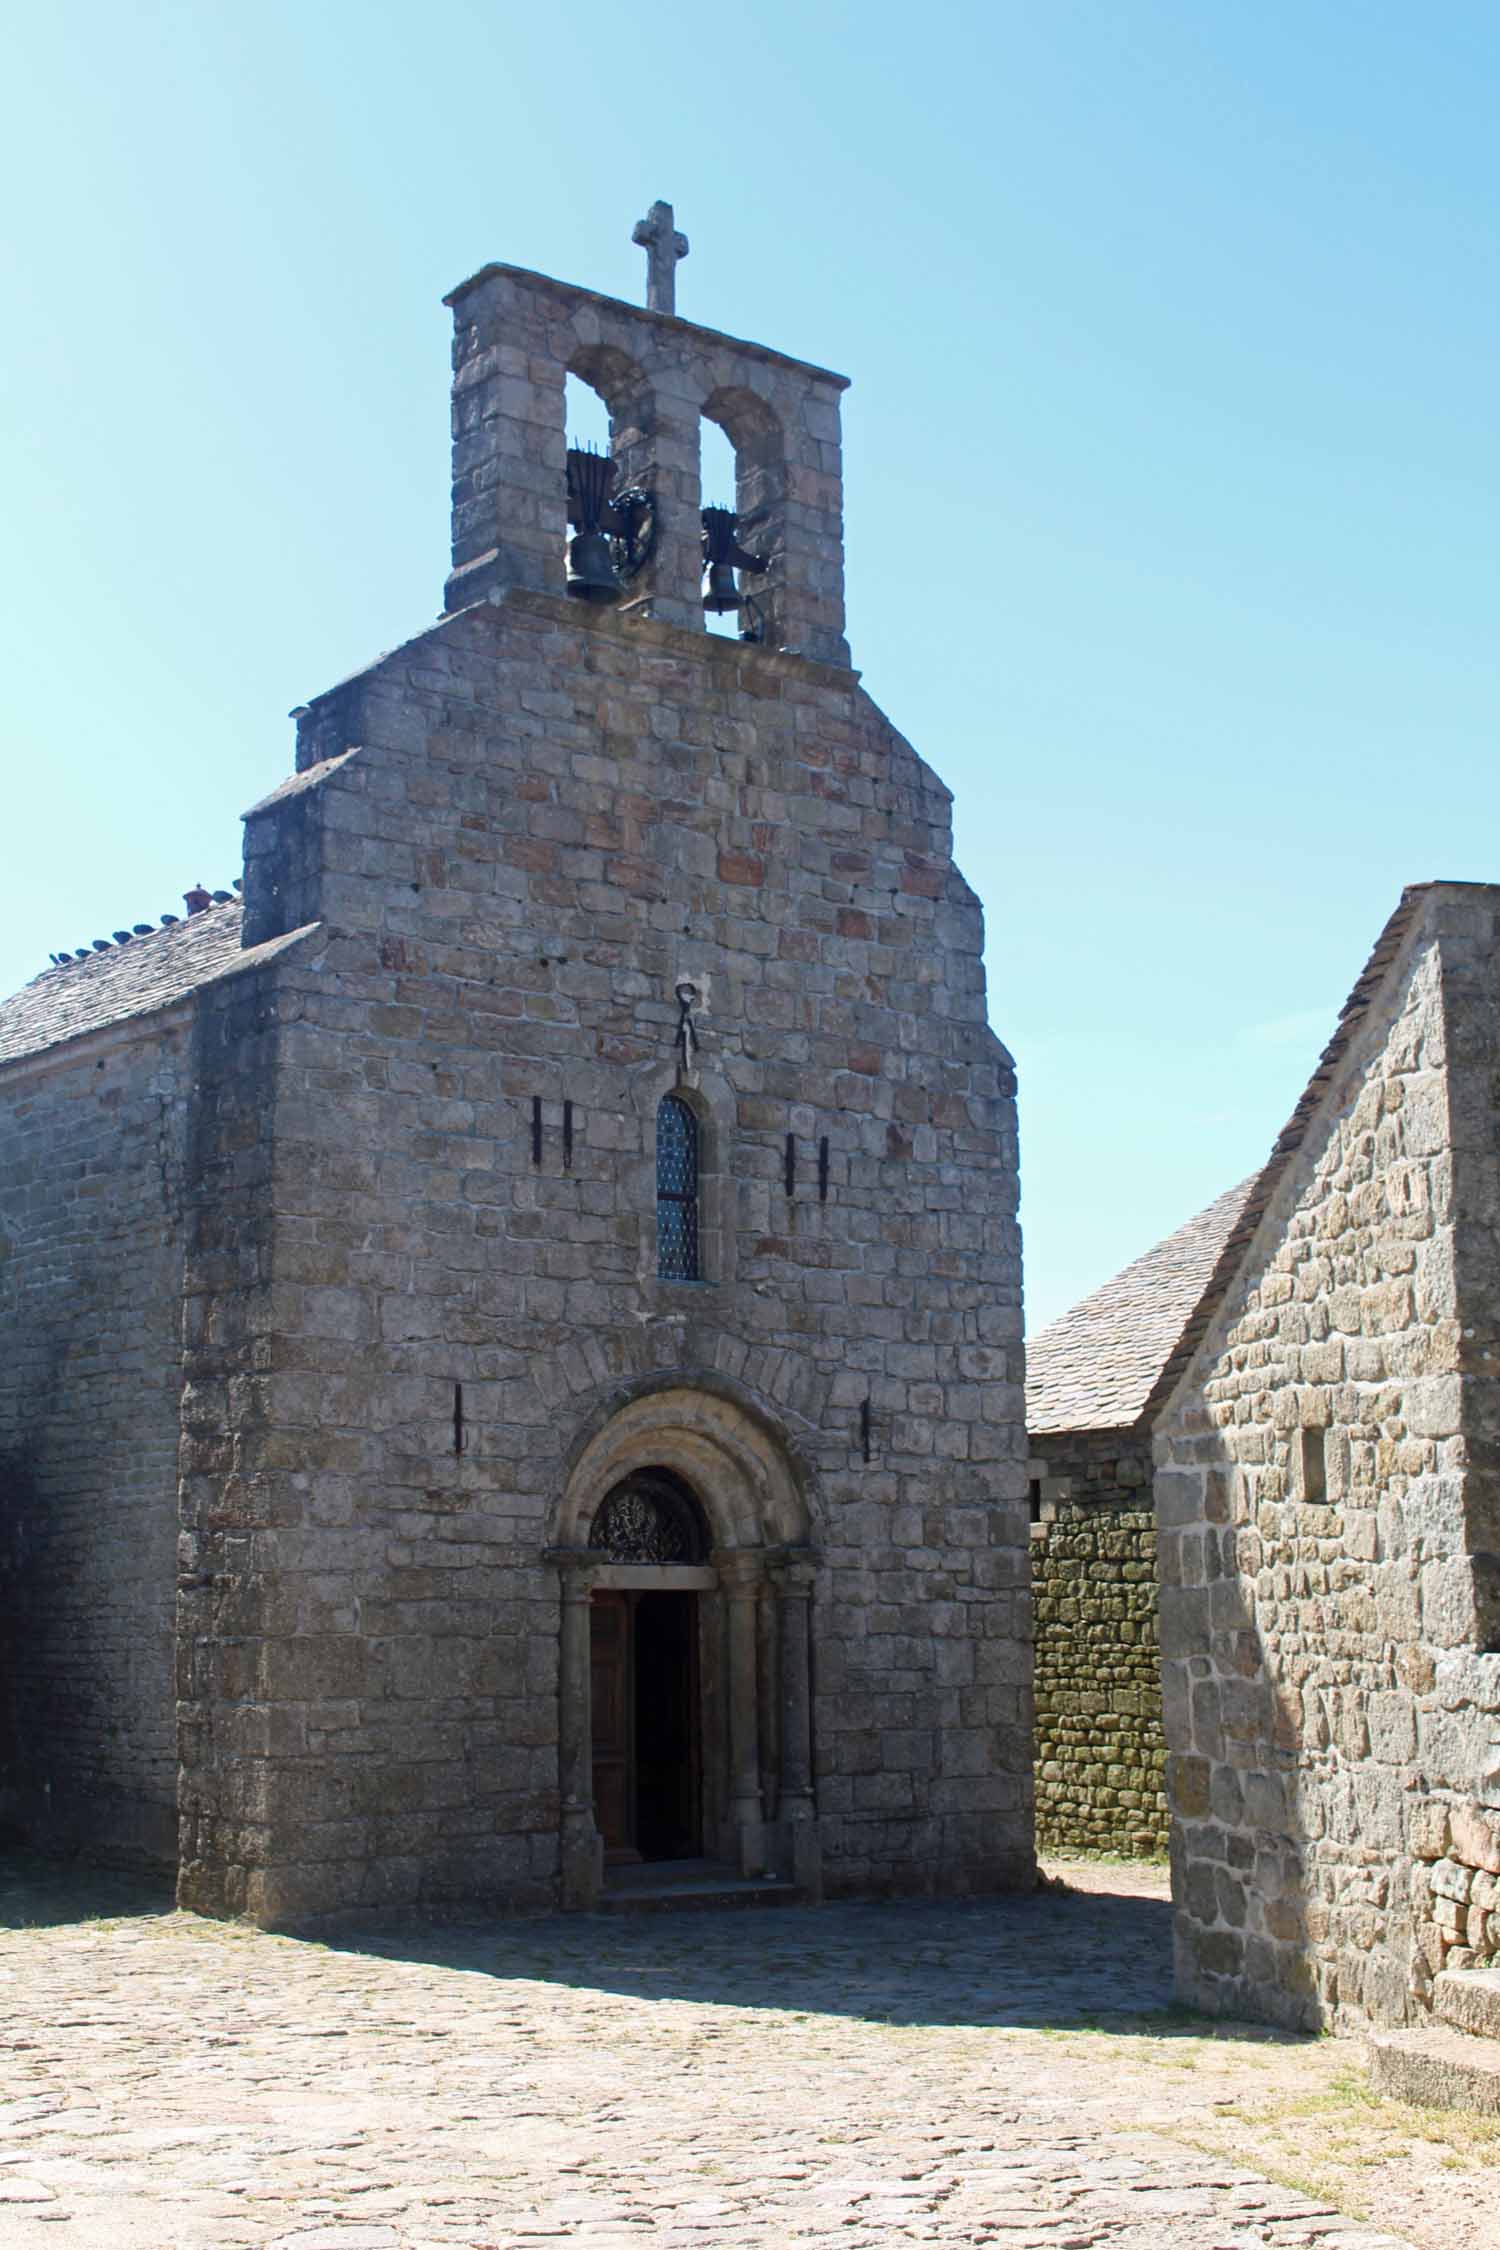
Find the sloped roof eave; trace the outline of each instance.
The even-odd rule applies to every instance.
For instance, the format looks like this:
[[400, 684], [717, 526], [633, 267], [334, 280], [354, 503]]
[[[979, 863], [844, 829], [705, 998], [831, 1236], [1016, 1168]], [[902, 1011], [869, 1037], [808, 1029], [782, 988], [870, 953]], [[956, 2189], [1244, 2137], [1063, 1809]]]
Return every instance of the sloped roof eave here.
[[240, 904], [235, 900], [103, 954], [42, 974], [0, 1006], [0, 1072], [56, 1055], [86, 1039], [133, 1024], [144, 1026], [212, 985], [267, 964], [312, 935], [321, 925], [314, 922], [246, 949], [239, 946]]

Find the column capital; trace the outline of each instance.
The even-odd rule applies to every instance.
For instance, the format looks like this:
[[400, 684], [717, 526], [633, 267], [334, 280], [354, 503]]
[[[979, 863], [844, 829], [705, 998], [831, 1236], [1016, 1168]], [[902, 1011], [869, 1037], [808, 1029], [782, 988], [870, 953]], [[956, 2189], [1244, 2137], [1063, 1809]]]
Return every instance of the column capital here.
[[565, 1594], [571, 1593], [576, 1596], [587, 1593], [594, 1572], [605, 1558], [588, 1549], [553, 1547], [543, 1550], [542, 1560], [558, 1569]]
[[818, 1561], [816, 1551], [809, 1547], [789, 1546], [781, 1549], [771, 1559], [771, 1574], [778, 1588], [789, 1597], [803, 1599], [810, 1598], [815, 1581]]
[[754, 1594], [764, 1581], [767, 1565], [767, 1550], [760, 1548], [715, 1550], [710, 1559], [725, 1586], [731, 1594]]

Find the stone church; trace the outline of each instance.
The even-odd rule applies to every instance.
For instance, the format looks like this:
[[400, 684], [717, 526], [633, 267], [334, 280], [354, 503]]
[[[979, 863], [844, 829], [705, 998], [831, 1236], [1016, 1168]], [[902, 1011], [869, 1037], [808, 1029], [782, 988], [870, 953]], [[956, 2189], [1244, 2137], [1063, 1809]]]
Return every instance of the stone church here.
[[[242, 885], [58, 959], [1, 1011], [0, 1818], [9, 1834], [175, 1864], [182, 1904], [274, 1923], [324, 1911], [465, 1902], [582, 1907], [653, 1872], [842, 1894], [986, 1890], [1032, 1881], [1030, 1647], [1014, 1072], [986, 1022], [979, 905], [951, 859], [949, 792], [862, 691], [844, 640], [839, 375], [677, 317], [672, 269], [686, 247], [662, 205], [639, 230], [653, 268], [647, 309], [496, 264], [453, 292], [453, 557], [439, 621], [298, 712], [295, 772], [246, 815]], [[608, 455], [567, 445], [566, 378], [597, 390], [611, 422]], [[700, 492], [701, 424], [733, 445], [736, 492]]]

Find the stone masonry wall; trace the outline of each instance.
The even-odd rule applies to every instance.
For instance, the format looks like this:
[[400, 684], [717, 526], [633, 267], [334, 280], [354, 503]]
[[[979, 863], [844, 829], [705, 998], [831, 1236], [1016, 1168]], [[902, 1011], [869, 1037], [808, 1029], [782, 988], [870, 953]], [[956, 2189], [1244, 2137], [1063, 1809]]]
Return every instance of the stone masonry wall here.
[[188, 1090], [186, 1010], [73, 1044], [38, 1063], [9, 1066], [0, 1080], [0, 1322], [7, 1340], [0, 1366], [0, 1822], [38, 1842], [95, 1848], [170, 1865], [176, 1855], [175, 1736], [172, 1676], [184, 1144]]
[[1464, 1487], [1466, 1543], [1474, 1574], [1478, 1647], [1500, 1653], [1500, 890], [1492, 886], [1449, 886], [1430, 909], [1442, 946], [1455, 1214], [1455, 1264], [1461, 1311], [1459, 1350], [1466, 1473]]
[[[1430, 920], [1441, 947], [1454, 1215], [1454, 1263], [1460, 1313], [1458, 1351], [1463, 1459], [1463, 1536], [1473, 1577], [1472, 1651], [1459, 1647], [1438, 1662], [1438, 1681], [1450, 1736], [1445, 1763], [1412, 1813], [1413, 1907], [1417, 1922], [1413, 1990], [1423, 1998], [1436, 1971], [1500, 1965], [1500, 893], [1492, 887], [1447, 887], [1431, 904]], [[1471, 1588], [1460, 1580], [1455, 1607], [1462, 1619]]]
[[[286, 1845], [299, 1810], [294, 1787], [285, 1787], [274, 1809], [265, 1789], [272, 1756], [307, 1752], [307, 1736], [296, 1718], [272, 1707], [285, 1678], [269, 1672], [263, 1656], [268, 1634], [310, 1625], [310, 1598], [296, 1608], [265, 1567], [266, 1550], [305, 1514], [309, 1561], [321, 1518], [317, 1505], [279, 1493], [269, 1470], [279, 1468], [292, 1494], [301, 1495], [320, 1460], [317, 1431], [287, 1439], [272, 1430], [271, 1392], [286, 1353], [276, 1331], [274, 1141], [279, 1028], [277, 979], [262, 967], [226, 979], [200, 993], [192, 1044], [193, 1102], [185, 1154], [187, 1224], [182, 1279], [182, 1379], [180, 1416], [177, 1683], [179, 1857], [178, 1902], [209, 1910], [246, 1903], [224, 1890], [223, 1867], [261, 1861]], [[339, 1193], [341, 1152], [331, 1146], [319, 1179], [331, 1199]], [[350, 1713], [325, 1713], [332, 1743], [351, 1727]], [[347, 1353], [335, 1347], [322, 1362], [330, 1373], [347, 1367]], [[328, 1602], [339, 1598], [327, 1580], [309, 1581]], [[316, 1642], [286, 1658], [315, 1663]]]
[[[233, 1663], [257, 1702], [260, 1746], [233, 1759], [235, 1679], [208, 1682], [195, 1711], [190, 1788], [204, 1832], [227, 1847], [204, 1855], [193, 1898], [272, 1917], [339, 1905], [475, 1895], [552, 1899], [558, 1867], [558, 1572], [543, 1559], [571, 1459], [618, 1403], [670, 1377], [732, 1394], [776, 1432], [805, 1488], [821, 1563], [814, 1595], [814, 1755], [829, 1889], [934, 1890], [1029, 1879], [1030, 1659], [1013, 1073], [985, 1024], [979, 908], [950, 861], [949, 796], [843, 671], [530, 592], [457, 615], [308, 710], [299, 776], [249, 822], [246, 934], [323, 922], [323, 934], [273, 971], [276, 1059], [229, 1052], [211, 1100], [228, 1121], [254, 1114], [273, 1149], [268, 1291], [251, 1318], [231, 1302], [261, 1285], [225, 1268], [197, 1315], [194, 1521], [215, 1527], [206, 1566], [247, 1626]], [[652, 1139], [657, 1100], [676, 1083], [677, 982], [697, 988], [692, 1092], [704, 1130], [705, 1278], [694, 1284], [656, 1279]], [[251, 1413], [232, 1351], [216, 1378], [214, 1337], [248, 1329], [268, 1337]]]
[[1494, 1736], [1495, 1663], [1477, 1653], [1473, 1574], [1466, 1545], [1454, 1176], [1444, 979], [1444, 893], [1405, 936], [1285, 1172], [1242, 1271], [1157, 1427], [1165, 1713], [1173, 1810], [1179, 1989], [1194, 2004], [1297, 2023], [1398, 2022], [1421, 2011], [1428, 1973], [1419, 1940], [1424, 1885], [1412, 1879], [1429, 1827], [1429, 1807], [1473, 1800]]
[[1165, 1851], [1168, 1840], [1157, 1628], [1156, 1541], [1147, 1441], [1138, 1433], [1122, 1430], [1032, 1436], [1031, 1489], [1041, 1508], [1031, 1538], [1035, 1628], [1036, 1792], [1038, 1848], [1106, 1850], [1135, 1855]]
[[564, 545], [564, 385], [570, 372], [597, 390], [610, 409], [611, 447], [625, 485], [649, 487], [656, 507], [651, 559], [629, 593], [658, 619], [701, 630], [701, 505], [699, 418], [722, 427], [737, 452], [736, 508], [754, 524], [755, 551], [770, 567], [755, 581], [769, 648], [791, 648], [824, 663], [845, 664], [840, 403], [846, 379], [774, 351], [511, 267], [491, 265], [453, 292], [453, 567], [444, 597], [451, 612], [510, 586], [562, 594]]

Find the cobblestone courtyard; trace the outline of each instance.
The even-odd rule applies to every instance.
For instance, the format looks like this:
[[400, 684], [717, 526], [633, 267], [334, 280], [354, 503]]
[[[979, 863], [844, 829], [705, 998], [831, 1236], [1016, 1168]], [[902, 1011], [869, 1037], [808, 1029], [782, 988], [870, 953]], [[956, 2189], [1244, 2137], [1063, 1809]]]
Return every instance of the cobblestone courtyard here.
[[[742, 2245], [1006, 2244], [1013, 2250], [1291, 2250], [1314, 2242], [1324, 2250], [1485, 2250], [1500, 2241], [1495, 2149], [1455, 2151], [1420, 2114], [1350, 2102], [1358, 2049], [1168, 2016], [1168, 1912], [1155, 1870], [1069, 1869], [1078, 1889], [1004, 1901], [529, 1921], [354, 1935], [318, 1945], [170, 1913], [122, 1879], [61, 1876], [35, 1861], [0, 1862], [0, 2246], [84, 2243], [114, 2250], [215, 2250], [232, 2244], [318, 2250], [475, 2250], [554, 2243], [706, 2250]], [[1342, 2146], [1357, 2193], [1317, 2194], [1319, 2156]]]

